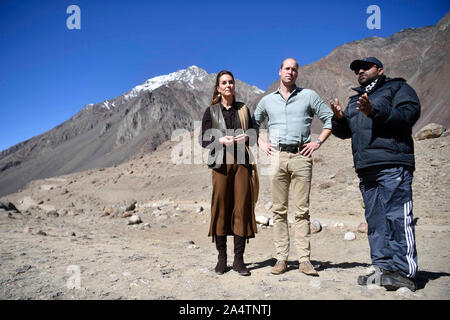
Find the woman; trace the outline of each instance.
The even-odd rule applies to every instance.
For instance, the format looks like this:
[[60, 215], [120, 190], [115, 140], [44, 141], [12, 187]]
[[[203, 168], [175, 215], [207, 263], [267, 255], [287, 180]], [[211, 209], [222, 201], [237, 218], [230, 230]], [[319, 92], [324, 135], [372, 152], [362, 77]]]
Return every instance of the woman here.
[[201, 142], [202, 146], [211, 150], [208, 161], [208, 165], [212, 170], [212, 180], [213, 188], [211, 204], [211, 220], [209, 234], [216, 242], [216, 247], [218, 251], [218, 260], [215, 270], [217, 274], [222, 274], [226, 271], [227, 261], [226, 244], [228, 235], [234, 235], [234, 256], [233, 269], [241, 275], [251, 275], [244, 263], [243, 257], [246, 239], [253, 238], [257, 231], [250, 187], [250, 180], [251, 168], [249, 164], [249, 156], [245, 147], [249, 140], [253, 141], [257, 139], [248, 139], [247, 135], [242, 132], [242, 120], [239, 116], [239, 110], [248, 112], [246, 128], [252, 128], [249, 111], [244, 104], [235, 100], [235, 81], [231, 72], [224, 70], [217, 74], [211, 106], [206, 109], [203, 116]]

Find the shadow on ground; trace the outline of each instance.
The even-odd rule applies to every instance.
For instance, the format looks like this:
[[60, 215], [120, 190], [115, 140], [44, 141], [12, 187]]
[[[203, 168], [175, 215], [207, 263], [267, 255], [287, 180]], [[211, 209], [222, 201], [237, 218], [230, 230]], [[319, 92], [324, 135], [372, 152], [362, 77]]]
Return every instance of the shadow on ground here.
[[[352, 262], [337, 263], [333, 263], [329, 261], [317, 261], [311, 260], [311, 262], [317, 271], [321, 271], [332, 268], [339, 269], [346, 269], [358, 267], [368, 267], [371, 265], [366, 263]], [[249, 270], [253, 270], [267, 267], [271, 267], [275, 265], [276, 259], [272, 258], [264, 261], [251, 263], [248, 268]], [[288, 266], [286, 271], [298, 269], [299, 265], [298, 261], [288, 261]]]

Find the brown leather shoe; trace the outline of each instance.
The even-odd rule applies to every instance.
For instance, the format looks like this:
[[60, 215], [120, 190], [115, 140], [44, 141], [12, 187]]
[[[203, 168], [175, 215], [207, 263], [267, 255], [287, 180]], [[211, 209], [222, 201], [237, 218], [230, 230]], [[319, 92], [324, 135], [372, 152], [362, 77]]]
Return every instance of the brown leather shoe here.
[[271, 271], [272, 274], [276, 274], [277, 275], [281, 274], [285, 272], [287, 268], [287, 261], [279, 260], [278, 259], [276, 263], [273, 267]]
[[299, 271], [307, 275], [312, 276], [319, 276], [318, 272], [316, 271], [310, 262], [311, 261], [303, 261], [305, 262], [301, 262], [299, 266]]

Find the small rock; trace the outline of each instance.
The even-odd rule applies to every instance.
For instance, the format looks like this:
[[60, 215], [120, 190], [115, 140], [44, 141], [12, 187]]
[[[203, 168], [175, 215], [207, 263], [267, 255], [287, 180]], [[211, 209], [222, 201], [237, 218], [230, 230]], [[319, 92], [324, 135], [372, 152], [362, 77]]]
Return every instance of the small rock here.
[[335, 222], [334, 227], [343, 228], [345, 225], [342, 223], [336, 223]]
[[127, 211], [123, 213], [122, 216], [123, 217], [130, 217], [134, 214], [130, 211]]
[[47, 233], [41, 230], [39, 230], [36, 234], [38, 235], [47, 236]]
[[430, 163], [430, 165], [436, 167], [441, 166], [441, 162], [437, 160], [432, 160]]
[[317, 233], [321, 231], [322, 229], [322, 227], [319, 221], [315, 219], [311, 219], [310, 222], [310, 227], [311, 233]]
[[204, 208], [201, 206], [196, 209], [196, 213], [200, 213], [204, 211]]
[[140, 215], [135, 215], [131, 216], [128, 220], [128, 225], [130, 225], [142, 223], [142, 221], [140, 217], [138, 216]]
[[32, 227], [25, 227], [23, 231], [23, 233], [32, 233], [33, 229]]
[[348, 241], [354, 240], [356, 237], [356, 235], [352, 232], [348, 232], [344, 235], [344, 239]]
[[49, 217], [59, 217], [59, 215], [57, 211], [55, 210], [51, 210], [49, 211], [45, 214]]
[[317, 186], [319, 190], [323, 190], [331, 187], [331, 184], [328, 182], [321, 182], [317, 184]]
[[30, 265], [23, 265], [25, 266], [20, 267], [15, 270], [15, 274], [17, 275], [25, 272], [32, 268], [32, 266]]
[[261, 290], [265, 292], [271, 290], [272, 288], [272, 286], [271, 286], [265, 282], [263, 281], [262, 280], [259, 284]]
[[264, 216], [257, 216], [255, 219], [257, 223], [267, 226], [269, 223], [269, 218], [268, 218]]
[[132, 211], [136, 209], [136, 205], [137, 201], [136, 200], [132, 200], [130, 204], [128, 204], [125, 210], [126, 211]]
[[145, 223], [141, 225], [140, 229], [143, 230], [149, 229], [151, 228], [150, 223]]
[[367, 234], [368, 230], [368, 224], [365, 222], [361, 222], [358, 226], [357, 231], [361, 233]]

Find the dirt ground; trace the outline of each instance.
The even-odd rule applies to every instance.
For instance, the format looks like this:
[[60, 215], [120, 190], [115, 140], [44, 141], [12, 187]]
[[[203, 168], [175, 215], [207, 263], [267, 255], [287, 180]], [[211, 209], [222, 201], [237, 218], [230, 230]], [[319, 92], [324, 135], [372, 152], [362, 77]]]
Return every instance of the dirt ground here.
[[[231, 269], [233, 254], [232, 238], [228, 237], [228, 272], [219, 276], [214, 273], [217, 256], [215, 246], [208, 237], [211, 188], [211, 174], [204, 164], [176, 164], [171, 160], [180, 153], [175, 142], [164, 143], [156, 152], [114, 167], [98, 169], [30, 182], [23, 190], [0, 199], [15, 204], [20, 213], [0, 210], [0, 299], [141, 299], [164, 300], [168, 299], [215, 300], [385, 299], [450, 299], [449, 222], [450, 140], [450, 136], [415, 142], [417, 164], [413, 186], [414, 198], [414, 214], [417, 219], [416, 233], [419, 267], [416, 292], [401, 289], [393, 293], [377, 286], [359, 286], [356, 282], [358, 275], [366, 273], [371, 264], [367, 235], [356, 230], [364, 218], [361, 197], [350, 151], [350, 142], [332, 137], [315, 153], [311, 197], [311, 217], [322, 223], [322, 231], [311, 235], [311, 260], [321, 276], [309, 277], [298, 271], [295, 248], [291, 248], [288, 272], [277, 276], [270, 273], [274, 260], [273, 227], [259, 225], [257, 236], [248, 243], [244, 257], [252, 276], [242, 277]], [[269, 176], [261, 175], [260, 199], [256, 208], [256, 215], [271, 218]], [[130, 225], [124, 214], [138, 214], [143, 223]], [[343, 236], [351, 230], [357, 238], [348, 242]]]

